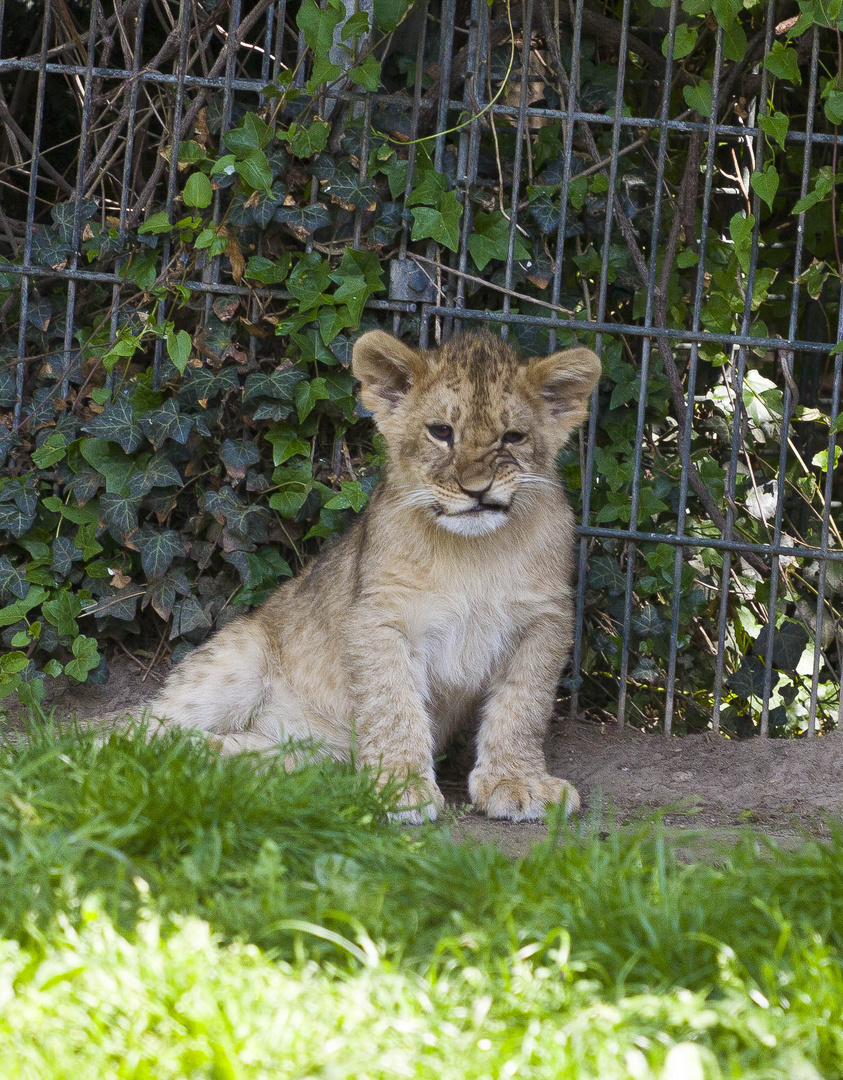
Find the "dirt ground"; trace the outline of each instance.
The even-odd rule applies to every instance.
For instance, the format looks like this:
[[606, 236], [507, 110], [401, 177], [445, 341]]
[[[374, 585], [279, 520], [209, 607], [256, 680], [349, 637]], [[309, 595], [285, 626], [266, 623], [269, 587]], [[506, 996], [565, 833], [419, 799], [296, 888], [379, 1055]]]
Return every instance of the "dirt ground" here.
[[[547, 745], [549, 771], [570, 780], [581, 793], [584, 815], [597, 823], [606, 821], [609, 815], [620, 821], [634, 820], [668, 806], [667, 824], [678, 829], [702, 829], [726, 837], [739, 827], [749, 825], [780, 840], [824, 833], [829, 819], [843, 819], [843, 732], [809, 740], [729, 740], [711, 733], [672, 739], [610, 724], [559, 719], [554, 722]], [[59, 717], [75, 711], [81, 717], [137, 706], [154, 693], [161, 677], [145, 676], [143, 670], [126, 659], [116, 659], [106, 685], [68, 688], [50, 703]], [[459, 763], [445, 771], [442, 787], [452, 811], [451, 826], [458, 836], [467, 834], [495, 842], [508, 853], [517, 853], [546, 833], [543, 825], [490, 822], [467, 807], [468, 796]]]

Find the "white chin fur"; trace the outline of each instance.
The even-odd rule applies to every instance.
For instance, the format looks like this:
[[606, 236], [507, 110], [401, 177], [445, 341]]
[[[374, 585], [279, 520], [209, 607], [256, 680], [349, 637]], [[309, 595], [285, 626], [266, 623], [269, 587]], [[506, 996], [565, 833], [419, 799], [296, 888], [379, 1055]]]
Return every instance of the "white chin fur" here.
[[441, 527], [453, 533], [466, 536], [478, 536], [493, 532], [504, 524], [507, 516], [504, 511], [485, 510], [481, 512], [452, 515], [439, 514], [436, 518], [436, 523]]

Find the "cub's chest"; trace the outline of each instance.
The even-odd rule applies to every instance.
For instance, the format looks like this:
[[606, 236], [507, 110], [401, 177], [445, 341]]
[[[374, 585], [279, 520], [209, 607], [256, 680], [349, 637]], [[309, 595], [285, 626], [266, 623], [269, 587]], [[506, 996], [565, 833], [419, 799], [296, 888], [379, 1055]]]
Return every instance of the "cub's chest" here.
[[432, 594], [419, 599], [408, 611], [407, 626], [410, 643], [420, 669], [419, 675], [425, 687], [457, 689], [474, 687], [487, 678], [500, 662], [515, 649], [529, 619], [522, 607], [493, 596], [457, 597], [440, 594]]

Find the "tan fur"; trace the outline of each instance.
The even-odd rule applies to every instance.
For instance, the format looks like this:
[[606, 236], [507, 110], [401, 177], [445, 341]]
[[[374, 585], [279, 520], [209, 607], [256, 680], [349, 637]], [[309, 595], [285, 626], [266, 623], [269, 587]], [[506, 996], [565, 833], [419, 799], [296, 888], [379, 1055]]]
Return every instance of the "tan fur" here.
[[[353, 371], [363, 384], [359, 394], [388, 442], [389, 463], [365, 513], [344, 536], [253, 613], [231, 623], [176, 667], [148, 711], [161, 721], [207, 731], [225, 753], [247, 749], [274, 750], [291, 740], [317, 740], [324, 753], [380, 769], [382, 774], [421, 778], [404, 796], [403, 820], [433, 819], [443, 802], [434, 777], [434, 756], [459, 728], [478, 722], [476, 765], [468, 780], [473, 804], [493, 817], [519, 820], [540, 818], [547, 804], [564, 800], [574, 810], [579, 800], [572, 786], [546, 773], [542, 744], [573, 630], [571, 578], [574, 522], [556, 473], [556, 453], [583, 420], [601, 367], [595, 353], [581, 347], [527, 362], [490, 334], [464, 335], [433, 351], [416, 351], [379, 330], [361, 336], [353, 352]], [[453, 428], [453, 439], [433, 437], [428, 427], [438, 425]], [[506, 432], [526, 435], [522, 442], [502, 441]]]

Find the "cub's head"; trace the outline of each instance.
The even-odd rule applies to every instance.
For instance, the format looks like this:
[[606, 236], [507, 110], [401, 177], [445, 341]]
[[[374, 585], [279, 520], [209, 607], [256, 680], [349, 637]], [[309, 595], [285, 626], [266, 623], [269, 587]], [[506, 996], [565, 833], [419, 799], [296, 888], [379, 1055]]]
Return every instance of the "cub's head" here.
[[487, 333], [459, 335], [436, 350], [415, 350], [383, 331], [370, 331], [359, 338], [353, 350], [353, 373], [361, 382], [360, 398], [389, 444], [392, 480], [398, 484], [407, 506], [427, 509], [438, 525], [454, 533], [475, 537], [503, 526], [510, 511], [524, 510], [545, 485], [557, 483], [556, 460], [558, 451], [587, 416], [589, 398], [600, 374], [600, 362], [594, 351], [576, 347], [541, 358], [522, 360], [507, 344]]

